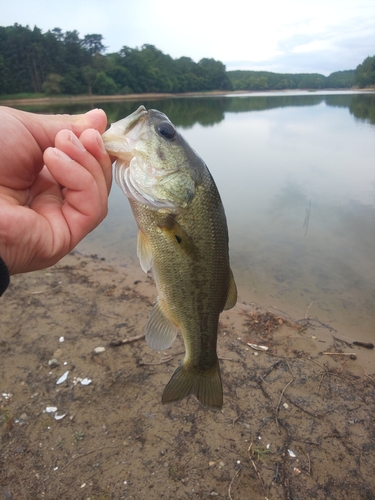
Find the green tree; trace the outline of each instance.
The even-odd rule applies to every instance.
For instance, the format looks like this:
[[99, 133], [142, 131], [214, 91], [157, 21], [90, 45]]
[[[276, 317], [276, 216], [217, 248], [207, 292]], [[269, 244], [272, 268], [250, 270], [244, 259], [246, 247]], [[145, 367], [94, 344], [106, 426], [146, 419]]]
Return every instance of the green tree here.
[[93, 94], [92, 93], [92, 88], [97, 76], [97, 73], [95, 69], [90, 66], [85, 66], [82, 70], [83, 77], [85, 82], [87, 85], [89, 95]]
[[368, 56], [362, 63], [358, 65], [355, 71], [354, 84], [361, 88], [369, 87], [375, 85], [375, 56]]
[[95, 94], [102, 95], [112, 95], [117, 93], [117, 87], [115, 83], [112, 78], [108, 77], [104, 72], [100, 72], [97, 76], [93, 85], [93, 91]]
[[355, 71], [353, 70], [348, 70], [344, 71], [338, 71], [330, 74], [326, 79], [326, 87], [337, 88], [350, 88], [354, 85]]
[[61, 29], [59, 28], [55, 28], [51, 30], [51, 32], [56, 39], [57, 41], [62, 42], [64, 39], [64, 35]]
[[232, 86], [227, 74], [226, 73], [225, 65], [221, 62], [213, 59], [203, 58], [205, 59], [200, 60], [198, 64], [203, 70], [206, 83], [206, 90], [228, 90], [232, 88]]
[[106, 49], [106, 47], [102, 44], [103, 39], [102, 35], [98, 34], [87, 34], [89, 35], [85, 35], [83, 41], [81, 42], [81, 46], [88, 51], [90, 55], [93, 55], [99, 53], [99, 54], [103, 53]]
[[47, 77], [42, 86], [42, 91], [46, 93], [47, 95], [60, 94], [61, 92], [61, 83], [63, 79], [64, 78], [60, 75], [54, 73], [50, 73]]

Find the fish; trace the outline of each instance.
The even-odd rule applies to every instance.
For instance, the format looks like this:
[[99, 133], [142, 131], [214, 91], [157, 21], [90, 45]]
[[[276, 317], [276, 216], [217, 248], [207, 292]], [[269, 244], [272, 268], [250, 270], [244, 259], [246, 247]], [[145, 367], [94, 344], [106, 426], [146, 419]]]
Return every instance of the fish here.
[[145, 328], [145, 339], [151, 349], [164, 350], [170, 347], [180, 330], [185, 346], [185, 359], [176, 370], [165, 388], [162, 397], [163, 404], [181, 400], [192, 393], [203, 406], [218, 410], [222, 408], [223, 393], [217, 348], [219, 316], [222, 311], [233, 307], [237, 300], [237, 290], [229, 260], [228, 228], [224, 208], [216, 185], [205, 163], [182, 136], [166, 115], [159, 111], [141, 106], [127, 117], [112, 124], [102, 137], [108, 154], [117, 159], [115, 165], [115, 180], [129, 200], [138, 228], [137, 252], [143, 272], [151, 270], [156, 284], [158, 295]]

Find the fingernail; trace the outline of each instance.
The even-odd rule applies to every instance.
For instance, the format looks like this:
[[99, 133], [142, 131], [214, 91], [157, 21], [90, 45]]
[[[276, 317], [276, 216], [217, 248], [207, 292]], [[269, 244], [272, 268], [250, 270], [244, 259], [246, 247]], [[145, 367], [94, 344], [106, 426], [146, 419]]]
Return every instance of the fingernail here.
[[106, 153], [106, 148], [105, 150], [104, 142], [103, 142], [101, 134], [97, 131], [96, 132], [97, 138], [97, 142], [102, 153]]
[[87, 150], [85, 148], [83, 145], [75, 135], [72, 131], [70, 131], [69, 138], [73, 145], [78, 149], [83, 152]]
[[57, 148], [52, 148], [52, 149], [56, 156], [62, 159], [70, 161], [74, 161], [67, 155], [62, 151]]

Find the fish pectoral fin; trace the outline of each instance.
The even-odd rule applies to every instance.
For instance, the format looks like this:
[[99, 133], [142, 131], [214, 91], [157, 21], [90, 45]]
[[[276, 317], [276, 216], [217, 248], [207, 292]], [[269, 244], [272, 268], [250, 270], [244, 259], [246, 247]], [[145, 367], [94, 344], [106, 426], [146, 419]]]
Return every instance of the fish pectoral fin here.
[[150, 244], [145, 234], [139, 229], [137, 240], [137, 255], [139, 259], [142, 270], [146, 273], [151, 269], [153, 262], [153, 256]]
[[179, 248], [193, 258], [197, 260], [200, 258], [200, 252], [195, 244], [192, 239], [175, 219], [172, 215], [170, 215], [164, 219], [163, 222], [159, 223], [159, 227], [170, 239], [175, 246]]
[[195, 395], [198, 400], [204, 405], [213, 409], [221, 410], [223, 402], [223, 394], [222, 385], [218, 358], [213, 367], [208, 370], [199, 370], [190, 366], [186, 363], [181, 364], [176, 370], [163, 392], [162, 401], [163, 404], [169, 403], [180, 400], [191, 394]]
[[234, 307], [237, 301], [237, 289], [232, 270], [230, 268], [230, 277], [229, 282], [228, 293], [226, 303], [224, 307], [224, 310], [228, 310]]
[[178, 329], [175, 324], [166, 317], [162, 310], [160, 303], [158, 301], [152, 310], [146, 326], [145, 335], [146, 342], [151, 349], [156, 350], [164, 350], [170, 347], [174, 341], [177, 335]]

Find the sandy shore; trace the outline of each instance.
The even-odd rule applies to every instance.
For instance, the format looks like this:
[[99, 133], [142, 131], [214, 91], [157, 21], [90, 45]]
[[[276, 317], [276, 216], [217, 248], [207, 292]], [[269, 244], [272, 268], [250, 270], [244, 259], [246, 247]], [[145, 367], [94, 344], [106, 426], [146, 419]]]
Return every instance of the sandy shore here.
[[[261, 94], [270, 93], [286, 94], [291, 93], [305, 92], [309, 89], [297, 89], [291, 90], [247, 91], [238, 90], [236, 91], [213, 91], [203, 92], [171, 93], [150, 93], [134, 94], [112, 95], [103, 96], [97, 95], [87, 95], [52, 97], [21, 99], [12, 99], [0, 100], [0, 105], [9, 106], [41, 104], [46, 104], [66, 103], [68, 104], [86, 102], [96, 102], [94, 103], [105, 102], [131, 100], [150, 100], [168, 98], [168, 99], [188, 97], [205, 97], [225, 95]], [[375, 91], [375, 89], [342, 89], [348, 91], [352, 90], [356, 92], [362, 92], [366, 93]], [[317, 92], [323, 91], [336, 92], [343, 92], [339, 89], [318, 89]]]
[[[136, 267], [118, 267], [96, 256], [83, 255], [75, 252], [48, 270], [13, 277], [10, 287], [1, 299], [0, 357], [0, 490], [7, 499], [65, 498], [84, 499], [202, 499], [214, 497], [237, 500], [292, 499], [375, 499], [374, 446], [375, 377], [363, 369], [362, 356], [368, 356], [369, 350], [337, 340], [322, 326], [297, 323], [252, 304], [240, 303], [232, 310], [222, 314], [218, 342], [224, 390], [224, 410], [215, 412], [202, 407], [193, 397], [165, 407], [160, 402], [163, 389], [183, 356], [183, 343], [179, 337], [168, 352], [152, 352], [141, 337], [156, 294], [152, 279]], [[67, 372], [67, 380], [57, 385], [58, 379]], [[269, 350], [258, 350], [248, 344], [264, 346]]]
[[[1, 106], [2, 105], [10, 106], [24, 104], [22, 105], [41, 104], [72, 103], [91, 102], [105, 102], [131, 100], [146, 100], [166, 98], [175, 98], [201, 96], [207, 96], [224, 95], [228, 94], [228, 91], [212, 91], [210, 92], [194, 92], [177, 94], [163, 93], [153, 93], [110, 95], [105, 96], [97, 95], [84, 95], [72, 96], [50, 97], [22, 99], [8, 99], [0, 101]], [[246, 93], [241, 91], [239, 93]]]

